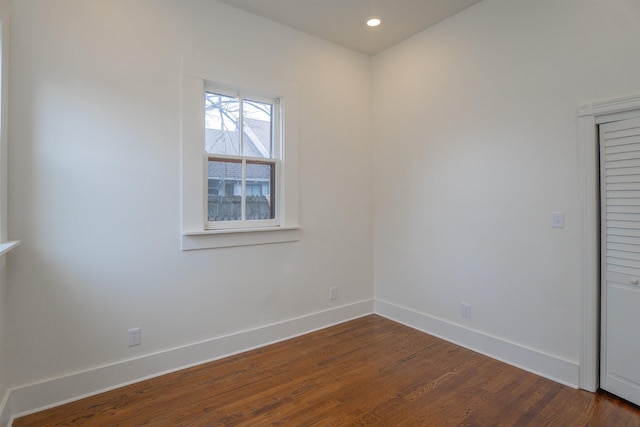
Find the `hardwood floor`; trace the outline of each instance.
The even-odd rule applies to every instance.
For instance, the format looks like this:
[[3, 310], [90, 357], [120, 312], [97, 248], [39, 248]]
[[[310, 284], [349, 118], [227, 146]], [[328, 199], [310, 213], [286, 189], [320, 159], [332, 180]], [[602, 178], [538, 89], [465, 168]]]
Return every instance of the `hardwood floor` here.
[[125, 387], [14, 420], [13, 426], [252, 426], [275, 425], [298, 426], [504, 426], [640, 426], [640, 409], [604, 392], [592, 393], [572, 389], [375, 315], [366, 317], [266, 347]]

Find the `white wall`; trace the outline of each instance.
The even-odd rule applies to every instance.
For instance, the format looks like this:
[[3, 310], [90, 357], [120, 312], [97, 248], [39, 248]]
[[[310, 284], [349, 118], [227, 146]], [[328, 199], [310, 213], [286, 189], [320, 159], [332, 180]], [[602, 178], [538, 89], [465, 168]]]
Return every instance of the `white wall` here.
[[[121, 362], [367, 300], [373, 297], [370, 128], [371, 100], [370, 58], [319, 40], [214, 1], [142, 0], [20, 0], [13, 3], [12, 28], [9, 235], [22, 241], [9, 262], [10, 358], [11, 387], [18, 389]], [[226, 74], [239, 69], [244, 73], [262, 73], [294, 82], [298, 92], [299, 167], [301, 240], [291, 243], [186, 252], [180, 251], [180, 63], [185, 54], [210, 57]], [[127, 328], [141, 326], [143, 345], [127, 348]], [[42, 404], [45, 400], [18, 404], [18, 412]], [[338, 301], [329, 301], [328, 288], [338, 286]], [[324, 324], [345, 319], [329, 315]]]
[[[582, 203], [577, 161], [577, 110], [578, 104], [640, 93], [640, 7], [636, 1], [526, 0], [487, 0], [373, 58], [362, 56], [212, 1], [22, 0], [13, 2], [9, 166], [9, 237], [23, 242], [8, 258], [8, 295], [2, 302], [9, 310], [10, 377], [0, 377], [13, 391], [12, 413], [31, 410], [65, 396], [77, 396], [108, 382], [106, 377], [137, 378], [176, 366], [183, 359], [162, 357], [195, 347], [201, 359], [242, 348], [241, 331], [254, 330], [257, 337], [279, 321], [314, 327], [315, 312], [326, 325], [355, 311], [329, 309], [356, 306], [376, 295], [379, 312], [479, 349], [543, 374], [572, 384], [577, 372], [559, 372], [579, 364], [581, 323]], [[185, 252], [180, 251], [180, 62], [184, 54], [205, 55], [219, 62], [220, 71], [251, 70], [294, 82], [298, 92], [301, 241], [293, 243]], [[143, 327], [143, 346], [127, 348], [126, 329], [135, 326]], [[551, 211], [565, 211], [566, 228], [551, 230]], [[460, 303], [472, 303], [472, 319], [460, 318]], [[328, 287], [339, 286], [339, 301], [328, 301]], [[213, 353], [199, 352], [205, 342], [212, 342]]]
[[[552, 358], [575, 368], [580, 359], [583, 200], [578, 171], [577, 105], [640, 93], [640, 3], [634, 0], [593, 1], [565, 0], [485, 0], [460, 14], [374, 57], [374, 258], [375, 296], [406, 315], [415, 314], [460, 343], [475, 346], [467, 333], [470, 329], [479, 343], [484, 338], [505, 344], [507, 351], [495, 348], [486, 351], [554, 377], [542, 363], [527, 366], [526, 356], [515, 356], [515, 350]], [[565, 229], [551, 229], [551, 211], [565, 212]], [[461, 318], [461, 302], [472, 303], [472, 319]], [[577, 384], [577, 369], [565, 375], [564, 382]]]

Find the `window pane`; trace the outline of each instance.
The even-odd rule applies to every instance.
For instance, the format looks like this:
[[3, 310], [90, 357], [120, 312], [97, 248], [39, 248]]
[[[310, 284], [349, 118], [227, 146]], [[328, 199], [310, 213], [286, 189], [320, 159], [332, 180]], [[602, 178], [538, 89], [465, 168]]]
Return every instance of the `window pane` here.
[[234, 98], [210, 92], [206, 92], [205, 101], [205, 149], [207, 153], [215, 154], [234, 155], [241, 155], [239, 126], [240, 114], [240, 101]]
[[275, 164], [272, 163], [247, 161], [246, 166], [246, 219], [250, 220], [271, 219], [275, 218]]
[[248, 100], [244, 100], [243, 105], [244, 139], [244, 155], [249, 157], [268, 158], [273, 158], [272, 141], [272, 104]]
[[213, 160], [209, 159], [208, 164], [208, 221], [230, 221], [242, 219], [241, 205], [242, 191], [242, 162], [239, 160], [223, 160], [219, 159]]

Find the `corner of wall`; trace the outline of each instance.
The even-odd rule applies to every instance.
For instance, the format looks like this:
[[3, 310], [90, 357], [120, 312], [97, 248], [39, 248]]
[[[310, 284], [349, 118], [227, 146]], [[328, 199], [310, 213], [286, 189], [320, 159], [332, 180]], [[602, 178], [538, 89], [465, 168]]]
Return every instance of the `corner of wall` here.
[[374, 313], [403, 324], [482, 354], [527, 371], [573, 388], [579, 388], [579, 363], [571, 361], [527, 347], [523, 345], [460, 326], [392, 303], [376, 299]]

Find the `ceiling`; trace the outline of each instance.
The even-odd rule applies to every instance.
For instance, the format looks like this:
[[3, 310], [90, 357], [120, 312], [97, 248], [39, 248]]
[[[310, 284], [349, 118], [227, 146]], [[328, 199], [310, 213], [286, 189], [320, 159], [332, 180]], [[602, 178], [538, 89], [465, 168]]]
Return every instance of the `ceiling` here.
[[[477, 3], [482, 0], [218, 0], [232, 6], [260, 16], [368, 55], [374, 55], [395, 44]], [[374, 16], [382, 18], [382, 24], [375, 28], [368, 28], [365, 23], [368, 18]]]

